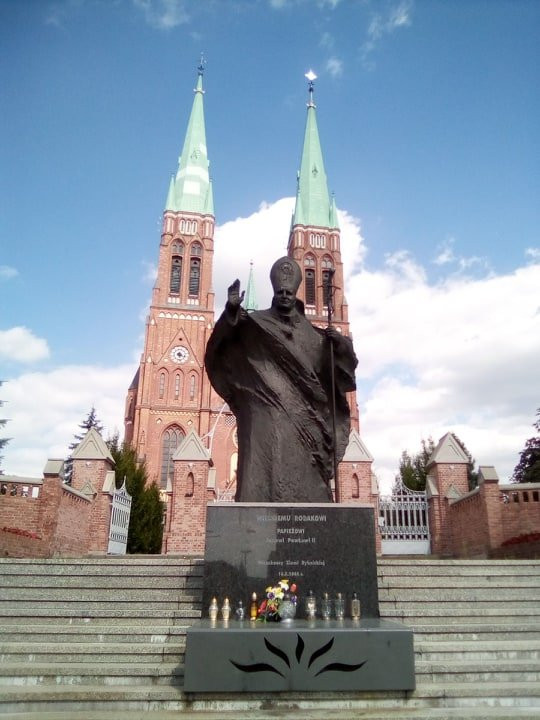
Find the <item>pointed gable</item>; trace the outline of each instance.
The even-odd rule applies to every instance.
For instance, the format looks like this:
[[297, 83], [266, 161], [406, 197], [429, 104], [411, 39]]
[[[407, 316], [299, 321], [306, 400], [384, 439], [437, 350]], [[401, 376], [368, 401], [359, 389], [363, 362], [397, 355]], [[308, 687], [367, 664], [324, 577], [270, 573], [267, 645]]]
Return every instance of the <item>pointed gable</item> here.
[[448, 432], [440, 439], [431, 456], [427, 464], [428, 469], [432, 464], [468, 464], [470, 459], [452, 433]]
[[114, 466], [114, 461], [109, 449], [101, 436], [94, 428], [90, 428], [79, 444], [73, 452], [71, 458], [79, 460], [109, 460]]
[[354, 428], [350, 433], [349, 442], [342, 461], [345, 462], [372, 462], [373, 458], [357, 432]]
[[210, 454], [208, 450], [204, 445], [198, 434], [192, 429], [189, 432], [182, 441], [172, 457], [173, 461], [179, 460], [186, 461], [210, 461]]

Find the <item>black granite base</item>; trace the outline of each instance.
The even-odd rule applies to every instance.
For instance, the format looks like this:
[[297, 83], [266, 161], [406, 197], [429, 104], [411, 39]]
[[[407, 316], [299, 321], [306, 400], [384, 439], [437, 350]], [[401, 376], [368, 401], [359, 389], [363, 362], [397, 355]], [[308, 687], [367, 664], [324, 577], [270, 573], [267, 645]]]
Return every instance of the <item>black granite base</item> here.
[[305, 620], [277, 623], [218, 621], [203, 620], [187, 630], [187, 637], [184, 688], [185, 692], [209, 692], [352, 691], [414, 690], [415, 686], [413, 640], [413, 632], [399, 623], [370, 619], [360, 621], [346, 620], [339, 621]]
[[350, 613], [350, 598], [355, 591], [360, 598], [362, 618], [379, 616], [374, 521], [374, 512], [372, 506], [325, 504], [300, 504], [216, 503], [208, 505], [203, 600], [203, 617], [207, 617], [210, 600], [215, 596], [220, 603], [228, 596], [233, 608], [240, 599], [246, 607], [254, 591], [261, 600], [266, 586], [275, 584], [281, 578], [287, 578], [298, 585], [299, 606], [297, 616], [304, 617], [304, 600], [310, 589], [314, 591], [319, 605], [323, 592], [334, 598], [338, 592], [345, 598], [346, 618]]

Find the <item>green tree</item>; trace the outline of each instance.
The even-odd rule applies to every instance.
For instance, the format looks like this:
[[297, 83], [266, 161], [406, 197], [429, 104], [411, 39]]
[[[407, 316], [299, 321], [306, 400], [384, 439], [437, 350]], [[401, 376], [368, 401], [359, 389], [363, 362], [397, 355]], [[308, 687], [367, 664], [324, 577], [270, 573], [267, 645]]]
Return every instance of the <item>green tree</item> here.
[[525, 483], [540, 482], [540, 408], [538, 408], [536, 414], [538, 419], [532, 424], [537, 432], [536, 436], [530, 438], [526, 441], [525, 446], [520, 455], [520, 459], [514, 470], [511, 480], [517, 483]]
[[[85, 432], [74, 434], [74, 440], [69, 446], [69, 450], [72, 451], [76, 448], [90, 429], [95, 428], [100, 435], [103, 430], [103, 426], [97, 417], [96, 408], [92, 406], [85, 420], [84, 420], [79, 424], [79, 428]], [[72, 483], [73, 462], [71, 452], [64, 464], [64, 482], [69, 485]]]
[[117, 435], [106, 441], [116, 464], [115, 473], [116, 485], [120, 488], [125, 479], [127, 492], [132, 496], [132, 502], [127, 545], [127, 553], [159, 554], [161, 550], [163, 527], [163, 504], [160, 499], [159, 489], [155, 483], [147, 484], [147, 476], [144, 464], [137, 461], [136, 451], [125, 443], [120, 446]]
[[399, 467], [399, 474], [396, 478], [396, 481], [400, 480], [408, 488], [415, 491], [421, 491], [425, 490], [427, 477], [427, 472], [426, 467], [435, 447], [435, 444], [431, 436], [427, 440], [421, 439], [421, 450], [416, 454], [411, 456], [407, 451], [403, 451], [401, 455]]
[[[1, 437], [0, 440], [0, 453], [9, 441], [10, 438]], [[0, 419], [0, 428], [2, 428], [7, 424], [7, 419]], [[0, 400], [0, 407], [4, 406], [4, 401]], [[0, 466], [0, 475], [4, 474], [2, 469]], [[0, 455], [0, 465], [3, 458], [3, 455]], [[4, 381], [0, 380], [0, 387], [3, 385]]]

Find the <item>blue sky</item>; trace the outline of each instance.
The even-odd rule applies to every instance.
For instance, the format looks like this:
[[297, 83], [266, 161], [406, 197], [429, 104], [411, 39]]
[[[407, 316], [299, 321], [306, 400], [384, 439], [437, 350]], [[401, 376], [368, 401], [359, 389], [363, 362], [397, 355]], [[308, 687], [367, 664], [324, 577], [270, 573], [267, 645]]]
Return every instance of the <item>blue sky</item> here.
[[540, 272], [539, 149], [540, 4], [532, 0], [258, 0], [116, 0], [0, 1], [1, 77], [0, 376], [9, 381], [2, 389], [12, 439], [3, 462], [4, 471], [38, 476], [48, 456], [61, 454], [93, 402], [109, 429], [122, 425], [122, 399], [137, 364], [159, 241], [159, 219], [184, 136], [200, 51], [207, 56], [205, 114], [216, 210], [216, 291], [219, 295], [233, 276], [246, 277], [253, 258], [261, 303], [267, 296], [267, 268], [286, 246], [290, 208], [304, 131], [307, 69], [315, 69], [317, 115], [329, 183], [341, 212], [352, 326], [360, 362], [358, 379], [362, 432], [383, 477], [391, 477], [402, 449], [417, 450], [421, 438], [456, 429], [479, 463], [496, 465], [502, 477], [510, 474], [540, 404]]

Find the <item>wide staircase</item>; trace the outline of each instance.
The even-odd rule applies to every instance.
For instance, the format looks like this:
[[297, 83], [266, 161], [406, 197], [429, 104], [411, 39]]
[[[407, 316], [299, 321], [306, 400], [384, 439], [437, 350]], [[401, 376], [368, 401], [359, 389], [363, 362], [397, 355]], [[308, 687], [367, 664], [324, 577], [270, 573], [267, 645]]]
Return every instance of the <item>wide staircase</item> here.
[[0, 716], [5, 720], [144, 720], [243, 718], [258, 720], [305, 718], [342, 720], [388, 718], [398, 720], [457, 718], [491, 719], [540, 718], [540, 561], [438, 560], [427, 558], [378, 560], [381, 616], [406, 623], [414, 629], [417, 688], [414, 692], [333, 693], [183, 694], [182, 686], [186, 628], [199, 616], [203, 561], [174, 557], [136, 557], [35, 560], [0, 559]]

